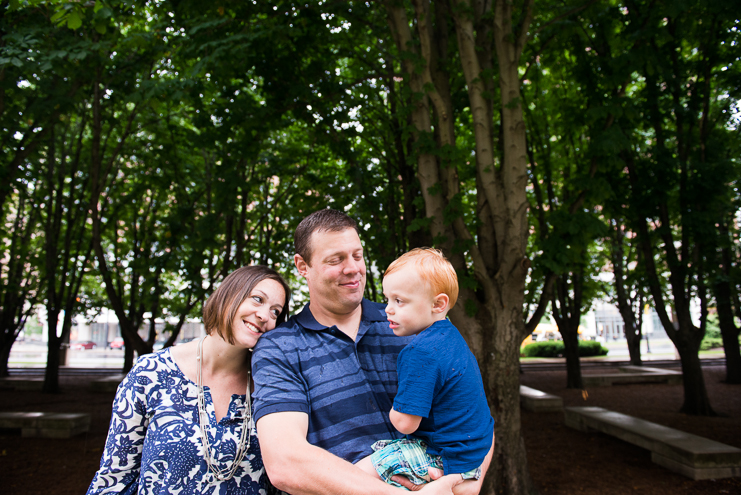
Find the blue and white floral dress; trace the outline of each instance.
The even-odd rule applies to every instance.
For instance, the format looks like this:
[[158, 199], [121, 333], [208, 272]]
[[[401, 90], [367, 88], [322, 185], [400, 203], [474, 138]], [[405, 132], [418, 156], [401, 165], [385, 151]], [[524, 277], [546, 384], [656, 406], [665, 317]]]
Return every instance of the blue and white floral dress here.
[[[169, 348], [140, 358], [118, 388], [116, 396], [107, 440], [100, 466], [88, 490], [88, 495], [105, 493], [142, 494], [245, 494], [266, 495], [268, 484], [254, 427], [251, 433], [249, 449], [232, 479], [225, 481], [216, 480], [205, 462], [198, 418], [197, 385], [185, 377], [173, 360]], [[233, 395], [226, 415], [217, 423], [212, 398], [208, 387], [204, 387], [206, 409], [209, 419], [207, 430], [213, 460], [223, 469], [231, 466], [241, 433], [245, 396]]]

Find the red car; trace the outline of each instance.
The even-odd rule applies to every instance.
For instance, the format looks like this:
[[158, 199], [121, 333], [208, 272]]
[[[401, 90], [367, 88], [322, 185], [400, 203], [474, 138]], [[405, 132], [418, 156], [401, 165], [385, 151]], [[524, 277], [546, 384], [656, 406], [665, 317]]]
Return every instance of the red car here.
[[119, 349], [123, 348], [124, 344], [124, 341], [122, 337], [117, 337], [112, 341], [108, 344], [111, 349]]
[[77, 341], [79, 342], [75, 342], [70, 345], [70, 349], [75, 350], [86, 350], [95, 349], [97, 346], [94, 342], [90, 341]]

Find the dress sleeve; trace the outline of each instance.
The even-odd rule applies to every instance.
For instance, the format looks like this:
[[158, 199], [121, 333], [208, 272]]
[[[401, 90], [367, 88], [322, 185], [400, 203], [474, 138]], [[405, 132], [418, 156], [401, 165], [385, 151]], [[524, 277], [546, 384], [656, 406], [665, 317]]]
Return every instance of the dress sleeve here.
[[107, 438], [99, 469], [96, 473], [87, 492], [88, 495], [109, 493], [124, 494], [133, 494], [137, 492], [140, 472], [142, 451], [149, 421], [147, 411], [146, 388], [152, 381], [141, 373], [144, 366], [140, 361], [119, 386], [113, 404], [112, 415]]

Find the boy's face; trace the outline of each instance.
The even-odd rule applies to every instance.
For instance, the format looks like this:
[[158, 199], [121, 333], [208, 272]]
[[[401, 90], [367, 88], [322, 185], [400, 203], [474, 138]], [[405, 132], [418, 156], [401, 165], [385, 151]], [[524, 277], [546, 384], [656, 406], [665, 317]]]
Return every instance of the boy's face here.
[[440, 307], [440, 298], [433, 294], [427, 284], [419, 277], [413, 264], [410, 263], [399, 270], [386, 276], [383, 280], [383, 292], [387, 300], [386, 312], [390, 327], [397, 336], [407, 336], [417, 334], [445, 316], [445, 311], [447, 307], [447, 300], [444, 307]]

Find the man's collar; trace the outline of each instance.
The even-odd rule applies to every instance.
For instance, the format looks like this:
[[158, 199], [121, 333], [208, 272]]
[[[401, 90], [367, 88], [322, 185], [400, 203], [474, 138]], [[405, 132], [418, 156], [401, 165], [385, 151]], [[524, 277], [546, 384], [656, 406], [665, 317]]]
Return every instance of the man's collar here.
[[362, 319], [372, 322], [381, 321], [387, 321], [387, 317], [384, 306], [379, 307], [377, 303], [374, 303], [364, 298], [363, 297], [362, 304]]
[[[371, 322], [386, 321], [387, 317], [383, 308], [379, 308], [377, 304], [363, 298], [361, 302], [362, 310], [361, 320]], [[310, 307], [310, 303], [307, 303], [302, 310], [296, 317], [299, 324], [306, 329], [318, 331], [328, 328], [317, 321], [311, 312]]]
[[310, 330], [314, 330], [316, 331], [323, 330], [328, 327], [326, 327], [317, 322], [310, 310], [310, 303], [307, 303], [302, 310], [297, 316], [297, 322], [303, 327]]

